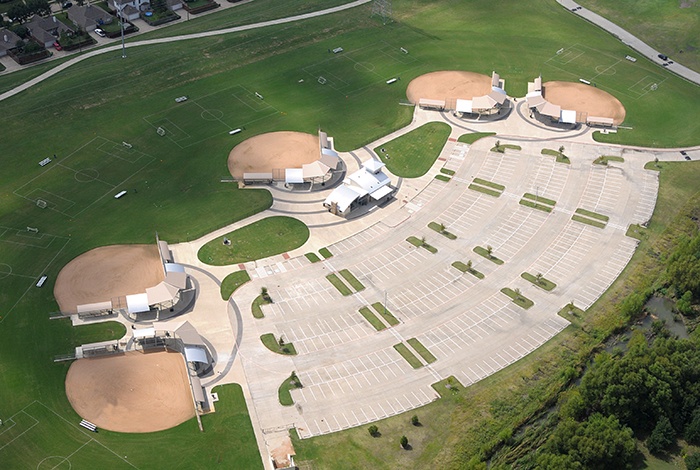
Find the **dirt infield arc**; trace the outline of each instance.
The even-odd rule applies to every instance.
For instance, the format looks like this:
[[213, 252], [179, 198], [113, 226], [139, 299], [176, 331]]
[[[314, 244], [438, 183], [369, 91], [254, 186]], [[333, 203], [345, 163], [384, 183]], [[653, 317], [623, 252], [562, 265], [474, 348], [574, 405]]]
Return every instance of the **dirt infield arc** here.
[[103, 429], [118, 432], [142, 433], [159, 431], [171, 428], [193, 417], [194, 407], [183, 356], [179, 353], [162, 351], [153, 353], [129, 352], [124, 355], [85, 359], [80, 359], [71, 364], [66, 377], [66, 394], [75, 411], [83, 418]]
[[615, 125], [621, 124], [624, 120], [626, 114], [626, 110], [620, 101], [610, 94], [596, 87], [579, 83], [555, 81], [551, 81], [543, 84], [543, 95], [546, 100], [565, 109], [571, 109], [581, 113], [586, 113], [590, 116], [605, 117], [613, 119]]
[[438, 71], [422, 75], [414, 79], [409, 83], [406, 93], [409, 101], [416, 104], [422, 99], [452, 100], [461, 99], [468, 99], [489, 94], [491, 90], [491, 77], [481, 74], [472, 72], [460, 71]]
[[270, 173], [275, 169], [300, 168], [304, 164], [312, 163], [318, 160], [320, 156], [320, 149], [318, 136], [305, 133], [284, 131], [261, 134], [250, 138], [235, 146], [228, 155], [228, 170], [234, 178], [242, 179], [244, 173]]
[[112, 245], [93, 249], [75, 258], [66, 265], [58, 275], [54, 289], [54, 295], [62, 312], [77, 312], [77, 305], [99, 302], [105, 302], [117, 297], [145, 292], [146, 288], [155, 286], [165, 278], [158, 250], [155, 245]]

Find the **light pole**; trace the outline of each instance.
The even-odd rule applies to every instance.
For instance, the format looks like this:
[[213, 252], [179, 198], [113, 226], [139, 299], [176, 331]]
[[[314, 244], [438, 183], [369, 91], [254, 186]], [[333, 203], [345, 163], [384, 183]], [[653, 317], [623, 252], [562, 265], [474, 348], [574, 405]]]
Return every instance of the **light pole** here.
[[[126, 58], [125, 44], [124, 33], [124, 23], [123, 10], [124, 6], [120, 1], [118, 11], [120, 23], [121, 31], [122, 53], [122, 58]], [[115, 3], [115, 7], [117, 4], [120, 0], [116, 0]]]

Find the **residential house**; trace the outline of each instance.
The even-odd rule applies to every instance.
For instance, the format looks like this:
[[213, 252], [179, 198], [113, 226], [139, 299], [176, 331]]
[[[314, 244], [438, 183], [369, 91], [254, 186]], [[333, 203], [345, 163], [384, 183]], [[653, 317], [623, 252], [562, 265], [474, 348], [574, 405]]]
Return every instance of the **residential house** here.
[[0, 31], [0, 57], [3, 57], [7, 55], [9, 50], [15, 48], [17, 43], [22, 39], [9, 29], [3, 28]]
[[45, 18], [35, 14], [25, 25], [28, 29], [31, 36], [46, 48], [51, 47], [56, 40], [60, 37], [61, 33], [66, 32], [73, 32], [70, 28], [53, 16]]
[[82, 6], [74, 5], [67, 10], [68, 18], [78, 27], [89, 32], [104, 24], [109, 24], [114, 20], [113, 16], [104, 10], [94, 5], [88, 5]]

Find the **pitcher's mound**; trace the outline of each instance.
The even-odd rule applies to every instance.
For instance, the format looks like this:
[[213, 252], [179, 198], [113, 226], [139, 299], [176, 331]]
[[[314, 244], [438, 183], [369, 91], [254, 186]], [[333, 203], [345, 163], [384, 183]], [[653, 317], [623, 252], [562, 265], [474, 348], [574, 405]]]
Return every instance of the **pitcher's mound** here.
[[407, 97], [410, 102], [416, 104], [422, 99], [448, 100], [465, 99], [471, 99], [475, 97], [487, 95], [492, 91], [491, 86], [491, 77], [481, 74], [463, 71], [439, 71], [422, 75], [412, 80], [409, 84], [407, 90]]
[[258, 135], [243, 141], [232, 149], [228, 157], [228, 168], [232, 176], [237, 179], [242, 179], [244, 173], [271, 173], [274, 169], [283, 170], [289, 168], [301, 168], [303, 164], [312, 163], [320, 159], [320, 145], [318, 136], [305, 133], [286, 131], [280, 131]]
[[621, 124], [624, 120], [626, 114], [626, 110], [620, 101], [612, 95], [598, 88], [581, 83], [554, 81], [543, 83], [543, 95], [546, 100], [553, 104], [559, 105], [563, 109], [575, 110], [579, 113], [587, 113], [588, 116], [605, 117], [613, 119], [615, 125]]
[[123, 355], [76, 360], [69, 368], [66, 379], [66, 394], [72, 406], [81, 417], [106, 430], [131, 433], [153, 432], [171, 428], [193, 417], [194, 407], [183, 357], [180, 353], [170, 352], [156, 352], [152, 353], [130, 352]]
[[155, 286], [164, 280], [165, 276], [158, 249], [155, 245], [115, 245], [96, 248], [80, 255], [68, 263], [59, 273], [54, 289], [54, 295], [62, 312], [77, 312], [77, 305], [101, 302], [106, 302], [121, 296], [144, 293], [146, 288]]

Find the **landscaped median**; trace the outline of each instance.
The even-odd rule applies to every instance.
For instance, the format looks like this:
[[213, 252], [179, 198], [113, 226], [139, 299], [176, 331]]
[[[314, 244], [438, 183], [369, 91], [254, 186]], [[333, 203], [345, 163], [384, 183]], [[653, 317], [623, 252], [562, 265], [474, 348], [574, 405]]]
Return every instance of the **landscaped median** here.
[[438, 249], [427, 243], [425, 237], [420, 238], [420, 239], [414, 236], [410, 236], [405, 240], [417, 247], [423, 248], [430, 252], [434, 254], [437, 253]]
[[500, 141], [497, 141], [494, 147], [490, 148], [491, 152], [501, 153], [505, 153], [505, 150], [509, 149], [518, 151], [522, 150], [522, 147], [517, 145], [509, 144], [501, 144]]
[[615, 156], [600, 156], [593, 162], [594, 164], [603, 165], [608, 165], [609, 162], [624, 162], [624, 158], [623, 157]]
[[483, 193], [491, 196], [498, 197], [504, 192], [505, 186], [500, 184], [479, 178], [474, 178], [472, 182], [468, 187], [469, 189]]
[[501, 289], [501, 292], [510, 297], [515, 304], [525, 309], [528, 309], [534, 305], [533, 301], [523, 296], [519, 289], [511, 289], [506, 287], [506, 288]]
[[296, 355], [297, 353], [292, 343], [286, 343], [281, 336], [279, 340], [275, 338], [274, 334], [268, 333], [260, 336], [262, 343], [271, 351], [279, 354], [286, 355]]
[[478, 254], [492, 262], [498, 265], [503, 265], [504, 261], [494, 256], [493, 255], [491, 246], [487, 246], [486, 248], [480, 246], [476, 246], [473, 251]]
[[556, 203], [556, 201], [533, 194], [529, 193], [525, 193], [522, 198], [519, 202], [519, 204], [549, 213], [552, 211]]
[[309, 239], [309, 229], [304, 223], [295, 218], [282, 216], [275, 216], [262, 219], [210, 241], [201, 247], [198, 252], [198, 259], [206, 264], [218, 266], [236, 264], [265, 258], [286, 252], [302, 246]]
[[570, 164], [570, 160], [567, 156], [563, 154], [563, 147], [561, 147], [561, 151], [545, 148], [542, 149], [541, 152], [544, 155], [554, 156], [557, 163], [561, 163]]
[[250, 276], [246, 270], [240, 270], [232, 273], [226, 276], [222, 282], [220, 287], [221, 295], [223, 300], [229, 300], [234, 291], [250, 280]]
[[440, 174], [436, 175], [434, 178], [445, 182], [449, 182], [454, 175], [455, 171], [444, 168], [443, 168], [441, 169], [440, 170]]
[[292, 406], [294, 403], [290, 392], [292, 389], [296, 389], [303, 388], [303, 385], [294, 371], [292, 373], [280, 386], [278, 390], [278, 398], [281, 405], [286, 406]]
[[428, 227], [446, 237], [447, 238], [451, 240], [456, 240], [457, 236], [446, 230], [446, 229], [445, 225], [440, 223], [434, 222], [429, 222]]
[[536, 286], [541, 288], [547, 291], [551, 291], [556, 287], [555, 283], [543, 277], [544, 276], [540, 273], [533, 275], [527, 272], [523, 272], [520, 276], [530, 282]]
[[[347, 269], [342, 269], [338, 274], [332, 273], [326, 276], [329, 281], [343, 296], [347, 296], [353, 294], [353, 288], [355, 292], [363, 291], [366, 287]], [[340, 274], [341, 277], [337, 276]]]
[[571, 219], [575, 221], [587, 224], [602, 229], [606, 227], [609, 217], [595, 212], [580, 208], [578, 208], [575, 212]]
[[466, 264], [460, 261], [456, 261], [452, 263], [452, 266], [459, 270], [463, 273], [468, 273], [480, 279], [484, 279], [485, 275], [473, 268], [471, 260], [469, 260]]
[[417, 369], [423, 366], [423, 364], [404, 343], [399, 343], [393, 346], [396, 351], [415, 369]]

